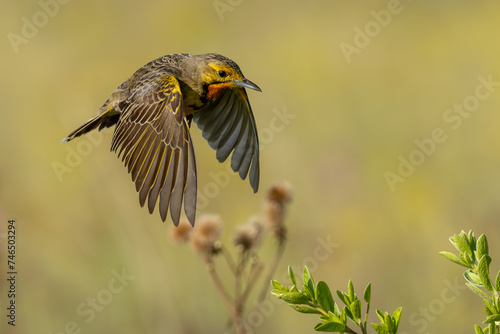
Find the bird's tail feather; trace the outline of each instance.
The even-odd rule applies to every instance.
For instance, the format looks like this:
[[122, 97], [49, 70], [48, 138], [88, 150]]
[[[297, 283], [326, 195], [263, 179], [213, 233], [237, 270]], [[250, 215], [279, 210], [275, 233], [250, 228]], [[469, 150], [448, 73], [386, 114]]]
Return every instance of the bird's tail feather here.
[[72, 132], [65, 138], [60, 142], [63, 144], [77, 137], [87, 133], [93, 130], [99, 126], [99, 131], [104, 128], [109, 127], [117, 123], [119, 117], [119, 113], [112, 110], [104, 113], [99, 113]]

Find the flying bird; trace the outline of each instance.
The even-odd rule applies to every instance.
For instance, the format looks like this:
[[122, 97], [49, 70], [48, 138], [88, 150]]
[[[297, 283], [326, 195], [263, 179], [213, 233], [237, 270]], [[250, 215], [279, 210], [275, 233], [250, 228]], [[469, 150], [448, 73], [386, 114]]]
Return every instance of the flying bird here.
[[258, 86], [244, 77], [238, 65], [233, 61], [219, 54], [211, 53], [202, 55], [180, 54], [166, 55], [156, 59], [143, 66], [111, 93], [109, 98], [94, 116], [61, 141], [65, 143], [96, 128], [100, 130], [116, 125], [111, 142], [111, 151], [116, 152], [127, 168], [138, 193], [140, 205], [144, 206], [146, 202], [150, 213], [154, 211], [157, 201], [161, 218], [165, 222], [169, 210], [174, 225], [178, 226], [183, 204], [186, 216], [193, 226], [195, 222], [197, 195], [197, 170], [193, 145], [190, 133], [191, 121], [195, 122], [214, 151], [219, 162], [224, 162], [231, 154], [231, 167], [244, 180], [249, 174], [249, 180], [254, 192], [258, 191], [260, 170], [259, 163], [259, 143], [256, 124], [245, 88], [261, 91]]

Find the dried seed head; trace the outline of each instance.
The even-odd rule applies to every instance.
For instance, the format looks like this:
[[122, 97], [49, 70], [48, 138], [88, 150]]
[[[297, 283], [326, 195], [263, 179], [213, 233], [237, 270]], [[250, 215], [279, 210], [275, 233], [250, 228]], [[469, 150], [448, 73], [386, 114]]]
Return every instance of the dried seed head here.
[[234, 238], [234, 242], [237, 247], [241, 246], [243, 251], [247, 251], [258, 248], [260, 244], [262, 233], [262, 225], [260, 217], [253, 216], [255, 217], [251, 217], [249, 221], [243, 225], [239, 226], [235, 231]]
[[271, 231], [275, 236], [279, 242], [283, 242], [286, 238], [286, 232], [287, 230], [284, 224], [288, 204], [289, 204], [292, 199], [292, 188], [289, 182], [285, 181], [281, 181], [273, 184], [268, 191], [266, 201], [264, 205], [264, 213], [265, 221]]
[[193, 230], [193, 228], [189, 222], [185, 219], [181, 219], [179, 225], [176, 227], [172, 224], [169, 231], [170, 237], [174, 242], [187, 242], [189, 239], [190, 235]]
[[267, 201], [271, 202], [275, 202], [284, 205], [288, 204], [292, 199], [292, 189], [291, 184], [287, 181], [281, 181], [273, 183], [267, 193]]
[[194, 230], [202, 237], [213, 240], [219, 239], [222, 229], [222, 221], [218, 215], [203, 215], [198, 218], [198, 223]]
[[213, 255], [217, 253], [220, 249], [220, 244], [218, 241], [221, 234], [222, 228], [222, 223], [219, 216], [215, 215], [203, 215], [198, 218], [197, 223], [194, 228], [190, 236], [190, 243], [193, 249], [198, 252], [204, 254], [209, 255]]
[[265, 221], [267, 225], [271, 228], [281, 225], [284, 223], [285, 213], [285, 206], [276, 202], [269, 201], [264, 203], [264, 211]]
[[286, 206], [275, 202], [266, 202], [264, 206], [264, 212], [265, 220], [266, 224], [273, 235], [277, 238], [280, 243], [286, 239], [286, 233], [287, 229], [284, 223], [286, 214]]
[[272, 231], [274, 235], [280, 244], [284, 242], [286, 240], [287, 234], [287, 229], [285, 225], [280, 225], [282, 226], [276, 226]]

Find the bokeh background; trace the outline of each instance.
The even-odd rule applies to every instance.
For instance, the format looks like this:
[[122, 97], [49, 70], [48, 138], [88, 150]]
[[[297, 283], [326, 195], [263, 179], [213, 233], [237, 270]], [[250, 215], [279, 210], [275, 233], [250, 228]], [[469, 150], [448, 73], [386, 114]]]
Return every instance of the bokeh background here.
[[[288, 265], [309, 265], [316, 279], [326, 281], [333, 289], [345, 289], [350, 278], [360, 294], [367, 283], [372, 282], [372, 307], [391, 312], [402, 305], [401, 333], [472, 333], [473, 324], [483, 321], [482, 301], [462, 288], [462, 269], [436, 254], [441, 250], [453, 250], [447, 237], [462, 230], [488, 235], [495, 273], [499, 267], [500, 177], [500, 85], [491, 85], [488, 98], [474, 99], [481, 77], [500, 83], [499, 1], [241, 1], [236, 0], [146, 1], [1, 1], [0, 153], [1, 299], [6, 306], [6, 220], [16, 218], [18, 229], [18, 315], [15, 329], [6, 325], [4, 305], [0, 327], [9, 333], [69, 333], [78, 329], [83, 333], [225, 333], [228, 316], [201, 260], [188, 246], [175, 244], [167, 236], [171, 224], [139, 207], [133, 184], [119, 160], [109, 150], [111, 131], [59, 145], [60, 140], [96, 112], [112, 91], [139, 67], [158, 56], [171, 53], [220, 53], [235, 60], [249, 79], [261, 86], [263, 93], [249, 92], [263, 145], [261, 160], [261, 191], [254, 195], [247, 181], [231, 174], [229, 183], [214, 190], [214, 174], [226, 172], [228, 165], [219, 163], [196, 127], [192, 131], [197, 156], [200, 194], [208, 198], [198, 213], [218, 213], [224, 222], [223, 242], [230, 246], [234, 228], [261, 211], [266, 189], [276, 180], [289, 180], [295, 190], [287, 221], [289, 231], [287, 249], [275, 277], [281, 279]], [[280, 302], [267, 311], [254, 333], [312, 333], [317, 317], [297, 314]], [[92, 318], [76, 314], [78, 306], [107, 288], [115, 270], [135, 277]], [[401, 158], [418, 157], [416, 141], [426, 141], [440, 127], [446, 138], [392, 189], [386, 179], [387, 172], [397, 174]], [[455, 104], [474, 103], [472, 112], [451, 123], [443, 118]], [[267, 239], [260, 254], [264, 260], [272, 257], [273, 240]], [[317, 257], [317, 250], [325, 241], [333, 244], [329, 255]], [[349, 45], [358, 48], [348, 55], [341, 50]], [[73, 321], [78, 328], [64, 328]]]

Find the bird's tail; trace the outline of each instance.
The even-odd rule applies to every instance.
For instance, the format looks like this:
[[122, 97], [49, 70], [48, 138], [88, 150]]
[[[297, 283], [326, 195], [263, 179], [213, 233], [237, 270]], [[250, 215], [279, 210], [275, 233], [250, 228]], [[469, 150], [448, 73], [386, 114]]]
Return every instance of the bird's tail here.
[[65, 138], [60, 142], [63, 144], [77, 137], [87, 133], [93, 130], [99, 126], [99, 131], [104, 128], [109, 127], [117, 123], [119, 116], [119, 112], [112, 110], [104, 111], [106, 110], [97, 113], [94, 117], [90, 119], [82, 125], [72, 132]]

